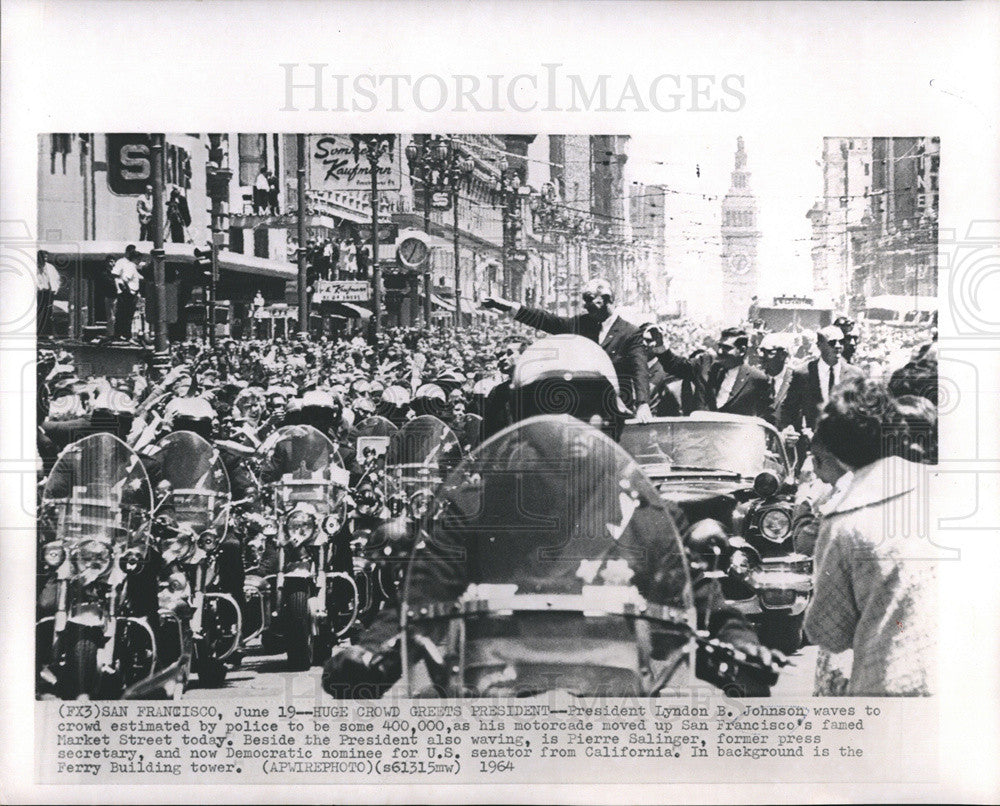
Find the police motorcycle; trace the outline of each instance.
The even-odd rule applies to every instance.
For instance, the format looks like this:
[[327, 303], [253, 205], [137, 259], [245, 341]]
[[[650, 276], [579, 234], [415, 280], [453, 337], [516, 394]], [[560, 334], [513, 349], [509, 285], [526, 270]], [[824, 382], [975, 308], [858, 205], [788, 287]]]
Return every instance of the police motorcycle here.
[[62, 698], [117, 698], [176, 682], [183, 677], [183, 664], [178, 656], [165, 653], [157, 634], [172, 627], [158, 616], [156, 590], [158, 555], [149, 530], [152, 495], [149, 480], [137, 453], [110, 433], [97, 433], [74, 442], [62, 452], [47, 479], [42, 492], [38, 531], [41, 540], [36, 658], [40, 691], [52, 691]]
[[387, 478], [385, 458], [390, 441], [399, 429], [386, 418], [376, 415], [367, 418], [356, 425], [350, 438], [354, 448], [347, 527], [352, 547], [354, 576], [358, 591], [358, 627], [369, 627], [383, 605], [396, 602], [396, 586], [390, 563], [384, 561], [393, 556], [395, 544], [406, 536], [405, 500], [394, 481]]
[[450, 471], [461, 461], [462, 455], [461, 445], [453, 430], [438, 418], [430, 415], [421, 415], [410, 420], [391, 438], [386, 452], [385, 463], [388, 478], [395, 482], [402, 493], [406, 496], [407, 512], [413, 521], [418, 522], [427, 511], [435, 491]]
[[392, 544], [382, 563], [393, 590], [399, 590], [415, 537], [415, 526], [420, 523], [431, 505], [436, 490], [447, 476], [461, 461], [462, 449], [458, 437], [444, 422], [431, 415], [421, 415], [407, 422], [390, 440], [385, 459], [387, 481], [390, 486], [389, 504], [392, 511], [402, 511], [404, 531]]
[[349, 543], [337, 537], [343, 534], [349, 476], [332, 441], [311, 425], [287, 425], [274, 432], [261, 447], [261, 480], [270, 500], [270, 519], [264, 530], [270, 541], [260, 570], [265, 572], [252, 592], [248, 576], [247, 593], [268, 606], [260, 633], [263, 650], [269, 653], [284, 650], [291, 669], [306, 669], [329, 654], [330, 649], [350, 631], [357, 619], [358, 595]]
[[757, 693], [766, 692], [777, 680], [779, 665], [700, 632], [685, 550], [666, 503], [632, 458], [603, 434], [567, 415], [543, 415], [519, 422], [487, 441], [457, 468], [436, 492], [409, 562], [400, 616], [401, 636], [377, 653], [350, 648], [329, 663], [323, 687], [334, 696], [370, 697], [520, 697], [665, 696], [689, 693], [697, 678], [737, 695], [751, 680]]
[[192, 666], [201, 685], [214, 688], [224, 683], [229, 666], [236, 663], [240, 643], [242, 613], [237, 599], [222, 589], [220, 553], [229, 525], [231, 499], [229, 478], [219, 453], [203, 436], [189, 431], [176, 431], [160, 438], [147, 453], [147, 465], [156, 478], [153, 529], [159, 540], [164, 571], [161, 586], [161, 609], [187, 614], [186, 624], [193, 644]]

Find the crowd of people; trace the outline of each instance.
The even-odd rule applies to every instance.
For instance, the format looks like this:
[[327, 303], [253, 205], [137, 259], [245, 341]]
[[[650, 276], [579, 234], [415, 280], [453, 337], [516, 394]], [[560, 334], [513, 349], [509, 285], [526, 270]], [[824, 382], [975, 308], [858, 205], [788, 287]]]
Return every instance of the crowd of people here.
[[[925, 578], [892, 570], [899, 548], [892, 535], [874, 534], [884, 523], [873, 512], [889, 499], [914, 500], [910, 477], [885, 463], [936, 461], [936, 345], [933, 334], [874, 327], [842, 317], [814, 334], [769, 334], [738, 326], [714, 331], [684, 319], [632, 324], [616, 319], [610, 287], [598, 280], [584, 290], [584, 314], [567, 319], [491, 297], [483, 308], [512, 314], [460, 329], [388, 328], [373, 342], [360, 337], [274, 340], [189, 340], [171, 347], [171, 368], [161, 377], [83, 378], [68, 352], [42, 351], [38, 361], [38, 446], [40, 473], [48, 472], [62, 448], [85, 434], [111, 430], [139, 451], [171, 427], [171, 418], [198, 408], [213, 440], [253, 451], [277, 427], [294, 421], [294, 411], [323, 409], [331, 438], [346, 445], [355, 424], [378, 413], [399, 426], [412, 417], [430, 413], [453, 427], [467, 450], [519, 418], [510, 384], [516, 360], [541, 330], [588, 336], [607, 352], [619, 377], [616, 417], [682, 415], [704, 409], [754, 416], [773, 422], [799, 451], [800, 511], [823, 515], [808, 541], [817, 564], [816, 597], [807, 620], [808, 635], [829, 654], [853, 648], [858, 674], [850, 679], [849, 693], [927, 693], [926, 675], [900, 663], [890, 648], [900, 646], [899, 635], [885, 636], [885, 613], [899, 615], [920, 632], [918, 646], [927, 648], [926, 622], [915, 610], [925, 599]], [[859, 575], [850, 551], [863, 550], [887, 561]], [[874, 489], [885, 471], [901, 482], [900, 490]], [[476, 415], [472, 432], [466, 429], [471, 413]], [[849, 591], [868, 590], [863, 601]]]

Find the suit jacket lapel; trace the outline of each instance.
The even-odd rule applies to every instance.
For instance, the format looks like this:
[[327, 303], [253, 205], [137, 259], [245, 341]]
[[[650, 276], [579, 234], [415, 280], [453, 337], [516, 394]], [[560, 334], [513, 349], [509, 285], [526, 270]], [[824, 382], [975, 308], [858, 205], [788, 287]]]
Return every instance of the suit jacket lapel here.
[[745, 363], [740, 365], [736, 378], [727, 400], [723, 403], [723, 407], [727, 406], [729, 403], [735, 399], [742, 388], [747, 382], [749, 378], [749, 370]]
[[[616, 336], [622, 322], [621, 318], [618, 316], [609, 328], [604, 338], [600, 343], [600, 346], [606, 348], [613, 338]], [[598, 338], [600, 331], [598, 328]]]

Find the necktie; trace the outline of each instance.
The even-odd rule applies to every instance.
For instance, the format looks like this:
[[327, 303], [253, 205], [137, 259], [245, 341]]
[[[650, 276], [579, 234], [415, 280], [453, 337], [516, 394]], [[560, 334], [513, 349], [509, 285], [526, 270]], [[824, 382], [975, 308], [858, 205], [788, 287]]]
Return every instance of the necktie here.
[[772, 398], [776, 396], [776, 380], [777, 380], [775, 376], [769, 376], [769, 381], [770, 389]]
[[828, 395], [828, 398], [834, 387], [834, 366], [830, 365], [829, 370]]

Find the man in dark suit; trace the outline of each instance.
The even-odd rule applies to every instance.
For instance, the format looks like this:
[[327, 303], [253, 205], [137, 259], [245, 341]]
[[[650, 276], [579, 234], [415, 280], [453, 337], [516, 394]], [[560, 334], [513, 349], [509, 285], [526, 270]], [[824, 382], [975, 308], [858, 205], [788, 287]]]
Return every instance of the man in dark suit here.
[[641, 421], [648, 421], [652, 417], [649, 406], [649, 376], [646, 356], [640, 330], [619, 317], [614, 308], [614, 294], [609, 283], [602, 279], [589, 280], [582, 290], [584, 313], [569, 317], [561, 317], [536, 308], [532, 308], [498, 297], [487, 297], [482, 301], [483, 308], [511, 312], [517, 321], [551, 334], [571, 334], [583, 336], [597, 342], [609, 356], [617, 373], [622, 401], [635, 411], [635, 417]]
[[722, 331], [716, 360], [710, 363], [676, 355], [662, 343], [654, 347], [661, 365], [667, 373], [690, 382], [700, 398], [695, 409], [754, 416], [773, 422], [773, 398], [767, 377], [762, 371], [747, 364], [746, 357], [749, 345], [749, 334], [738, 328], [728, 328]]
[[681, 415], [682, 381], [667, 374], [661, 366], [653, 349], [658, 342], [662, 342], [662, 336], [657, 326], [652, 323], [646, 323], [640, 326], [647, 358], [647, 364], [649, 372], [650, 408], [655, 417], [677, 416]]
[[769, 333], [764, 335], [760, 343], [759, 350], [762, 362], [761, 367], [767, 376], [774, 399], [775, 422], [779, 419], [781, 407], [787, 395], [793, 372], [793, 368], [789, 362], [789, 357], [792, 351], [792, 341], [788, 333]]
[[861, 371], [844, 360], [842, 354], [845, 339], [843, 331], [832, 325], [817, 331], [817, 345], [820, 355], [808, 361], [793, 372], [786, 395], [779, 410], [778, 425], [782, 430], [790, 427], [798, 431], [814, 429], [820, 408], [826, 403], [833, 388], [846, 380], [864, 376]]

